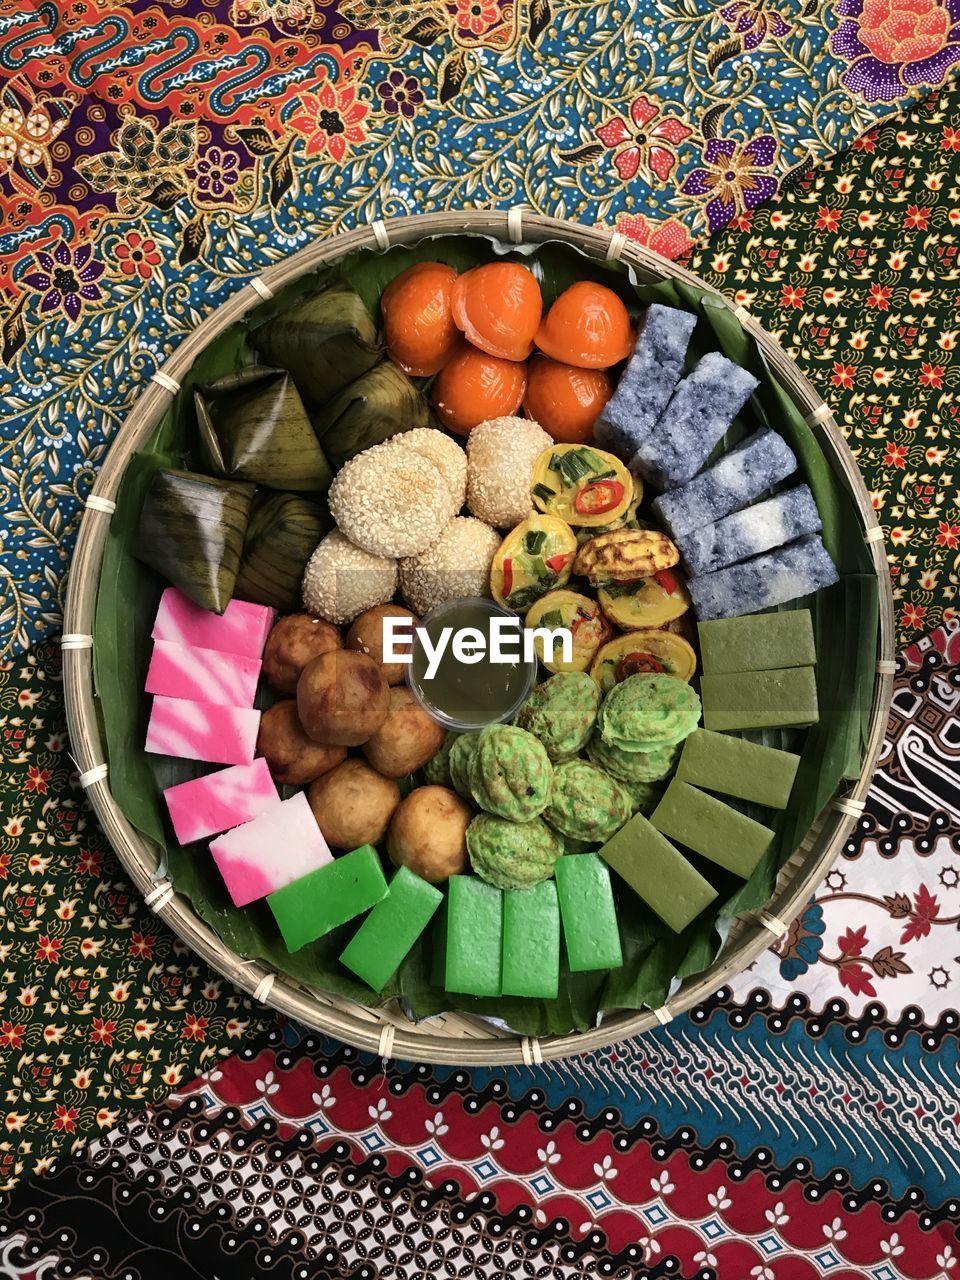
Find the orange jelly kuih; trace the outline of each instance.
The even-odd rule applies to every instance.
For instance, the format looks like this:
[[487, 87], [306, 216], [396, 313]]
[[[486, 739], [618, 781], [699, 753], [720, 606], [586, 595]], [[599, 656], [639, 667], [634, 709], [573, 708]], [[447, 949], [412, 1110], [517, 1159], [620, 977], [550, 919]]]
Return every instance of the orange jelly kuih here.
[[458, 276], [452, 267], [438, 262], [424, 262], [413, 265], [390, 282], [380, 299], [384, 325], [385, 343], [388, 355], [409, 376], [431, 377], [444, 366], [459, 342], [460, 335], [452, 316], [451, 295]]
[[542, 300], [538, 281], [527, 267], [511, 262], [494, 262], [471, 269], [457, 278], [452, 290], [452, 307], [454, 321], [469, 342], [488, 354], [513, 361], [522, 361], [532, 353], [534, 338], [542, 316]]
[[606, 369], [625, 359], [632, 350], [635, 336], [626, 307], [617, 294], [605, 286], [588, 281], [581, 281], [572, 285], [557, 298], [546, 314], [536, 334], [535, 341], [537, 347], [553, 360], [587, 369]]
[[524, 364], [494, 357], [464, 342], [458, 348], [435, 379], [432, 389], [432, 402], [441, 424], [457, 434], [466, 435], [476, 426], [488, 419], [513, 415], [520, 406], [526, 386], [526, 368]]
[[593, 438], [594, 423], [614, 391], [612, 380], [604, 370], [585, 369], [557, 362], [543, 355], [536, 355], [529, 361], [527, 387], [523, 403], [526, 414], [538, 423], [558, 443], [589, 443]]

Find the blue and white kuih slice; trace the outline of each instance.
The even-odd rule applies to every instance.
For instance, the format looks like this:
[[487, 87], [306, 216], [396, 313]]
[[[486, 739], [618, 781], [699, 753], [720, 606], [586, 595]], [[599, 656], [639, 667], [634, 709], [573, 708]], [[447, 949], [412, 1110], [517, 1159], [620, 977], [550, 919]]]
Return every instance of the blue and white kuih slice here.
[[689, 580], [687, 584], [698, 618], [702, 621], [758, 612], [811, 594], [836, 582], [839, 578], [836, 569], [819, 536], [814, 534], [770, 552]]
[[719, 353], [711, 351], [699, 361], [687, 377], [679, 383], [658, 424], [641, 442], [630, 462], [631, 470], [642, 475], [661, 489], [674, 489], [691, 479], [703, 466], [749, 397], [760, 383], [754, 376]]
[[782, 437], [768, 428], [762, 428], [751, 435], [684, 486], [662, 494], [652, 503], [654, 512], [675, 539], [688, 532], [742, 508], [796, 471], [797, 459]]
[[787, 490], [773, 497], [690, 531], [676, 540], [688, 569], [692, 575], [703, 575], [775, 548], [821, 530], [822, 522], [810, 489], [806, 484]]
[[696, 315], [659, 304], [651, 304], [640, 319], [636, 342], [616, 389], [594, 426], [594, 443], [628, 462], [659, 421], [680, 378], [690, 339], [696, 324]]

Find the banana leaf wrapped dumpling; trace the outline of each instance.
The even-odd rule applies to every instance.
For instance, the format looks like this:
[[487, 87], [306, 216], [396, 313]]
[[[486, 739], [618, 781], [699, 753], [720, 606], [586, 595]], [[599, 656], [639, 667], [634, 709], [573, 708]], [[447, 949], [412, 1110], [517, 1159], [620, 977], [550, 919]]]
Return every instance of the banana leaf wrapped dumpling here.
[[257, 496], [249, 522], [243, 554], [234, 592], [238, 598], [272, 607], [282, 612], [292, 612], [300, 607], [301, 582], [306, 564], [332, 522], [323, 507], [298, 494], [288, 493], [262, 493]]
[[230, 374], [193, 392], [201, 446], [210, 468], [219, 475], [282, 490], [325, 491], [333, 475], [290, 373], [283, 370], [255, 366]]
[[426, 401], [412, 381], [391, 362], [385, 361], [368, 371], [312, 416], [314, 427], [331, 465], [336, 469], [355, 456], [369, 448], [405, 431], [430, 425], [430, 412]]
[[144, 498], [137, 531], [135, 555], [203, 608], [222, 615], [233, 595], [255, 489], [251, 484], [231, 482], [191, 472], [157, 469]]
[[344, 282], [326, 288], [269, 320], [254, 332], [253, 342], [265, 360], [290, 371], [302, 396], [311, 405], [323, 404], [375, 365], [382, 357], [376, 323], [357, 293]]

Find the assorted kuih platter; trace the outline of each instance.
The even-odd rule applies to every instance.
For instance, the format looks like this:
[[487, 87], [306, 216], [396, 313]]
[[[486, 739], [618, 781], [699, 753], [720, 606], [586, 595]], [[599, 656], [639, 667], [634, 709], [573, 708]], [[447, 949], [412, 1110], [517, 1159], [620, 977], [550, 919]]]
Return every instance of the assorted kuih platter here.
[[[856, 464], [825, 404], [783, 351], [747, 316], [685, 271], [621, 237], [543, 218], [478, 212], [408, 218], [349, 233], [300, 252], [225, 303], [184, 342], [144, 391], [115, 440], [84, 518], [71, 571], [64, 631], [71, 638], [64, 648], [64, 673], [72, 751], [99, 819], [139, 891], [188, 944], [238, 986], [301, 1021], [349, 1042], [409, 1060], [495, 1064], [561, 1056], [592, 1049], [657, 1024], [690, 1006], [747, 966], [796, 915], [841, 848], [866, 793], [883, 736], [892, 685], [892, 605], [882, 540]], [[797, 456], [797, 479], [810, 486], [822, 523], [822, 538], [840, 580], [799, 603], [812, 612], [820, 721], [806, 729], [768, 729], [753, 740], [794, 751], [801, 758], [788, 808], [767, 817], [775, 837], [746, 881], [720, 877], [717, 902], [677, 935], [626, 891], [616, 896], [623, 965], [608, 972], [562, 973], [557, 999], [455, 996], [436, 984], [428, 934], [378, 996], [336, 962], [347, 935], [341, 932], [289, 953], [264, 903], [234, 908], [210, 858], [172, 840], [162, 789], [192, 775], [143, 749], [151, 705], [143, 690], [151, 649], [151, 629], [166, 582], [135, 555], [142, 503], [159, 469], [191, 469], [197, 454], [194, 388], [209, 386], [256, 363], [252, 333], [325, 286], [346, 282], [378, 324], [380, 299], [388, 283], [416, 262], [445, 262], [459, 272], [510, 256], [536, 270], [545, 308], [577, 281], [597, 281], [614, 290], [630, 309], [659, 301], [697, 316], [688, 361], [715, 350], [754, 376], [760, 383], [721, 443], [722, 452], [764, 426], [774, 428]], [[336, 453], [335, 430], [325, 443]]]

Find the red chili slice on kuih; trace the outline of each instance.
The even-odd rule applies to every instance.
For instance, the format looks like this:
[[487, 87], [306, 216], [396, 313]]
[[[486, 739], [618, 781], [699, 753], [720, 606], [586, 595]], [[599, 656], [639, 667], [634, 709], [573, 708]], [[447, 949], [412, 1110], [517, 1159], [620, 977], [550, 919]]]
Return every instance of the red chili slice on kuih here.
[[630, 676], [638, 674], [655, 674], [664, 672], [664, 668], [661, 662], [652, 654], [648, 652], [635, 652], [624, 656], [616, 668], [616, 679], [618, 683], [624, 681]]
[[511, 594], [513, 581], [513, 572], [512, 559], [506, 557], [502, 564], [503, 583], [502, 590], [502, 594], [505, 599]]
[[658, 584], [670, 595], [676, 594], [679, 584], [674, 574], [669, 570], [661, 570], [654, 573], [653, 577]]
[[569, 559], [569, 553], [558, 553], [546, 559], [545, 563], [554, 573], [559, 574], [565, 566]]
[[602, 480], [587, 485], [577, 492], [574, 504], [576, 512], [585, 515], [601, 515], [612, 510], [622, 502], [625, 494], [624, 484], [615, 480]]

